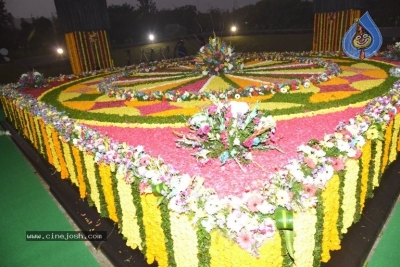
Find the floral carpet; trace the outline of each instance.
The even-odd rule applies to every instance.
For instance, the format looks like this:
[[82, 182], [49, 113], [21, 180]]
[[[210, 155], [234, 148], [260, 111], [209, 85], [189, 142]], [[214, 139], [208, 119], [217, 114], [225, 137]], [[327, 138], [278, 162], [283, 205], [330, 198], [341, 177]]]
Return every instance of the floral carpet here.
[[[259, 89], [264, 84], [278, 84], [299, 77], [312, 77], [324, 71], [324, 68], [312, 62], [262, 61], [255, 60], [247, 63], [242, 75], [210, 76], [199, 76], [191, 77], [187, 75], [192, 66], [177, 66], [164, 72], [153, 71], [137, 73], [128, 77], [119, 77], [113, 80], [114, 91], [109, 90], [106, 95], [98, 88], [114, 74], [110, 74], [73, 83], [69, 86], [54, 87], [55, 89], [28, 92], [47, 103], [56, 105], [59, 110], [65, 110], [70, 116], [118, 141], [135, 146], [144, 146], [144, 150], [154, 157], [160, 157], [179, 171], [194, 176], [204, 177], [206, 186], [214, 189], [220, 196], [237, 195], [258, 187], [261, 180], [268, 179], [269, 174], [277, 170], [297, 155], [297, 148], [312, 139], [322, 140], [325, 134], [332, 133], [340, 122], [347, 121], [362, 112], [367, 101], [383, 93], [378, 89], [385, 81], [388, 75], [381, 63], [374, 61], [357, 61], [345, 58], [335, 58], [331, 60], [338, 64], [342, 71], [340, 75], [319, 83], [311, 83], [306, 87], [302, 85], [292, 85], [280, 87], [266, 94], [261, 94]], [[277, 121], [276, 136], [276, 145], [283, 151], [253, 152], [253, 163], [242, 168], [233, 161], [222, 166], [218, 159], [202, 163], [192, 156], [194, 150], [177, 148], [175, 141], [177, 136], [173, 133], [187, 131], [186, 118], [193, 115], [212, 102], [208, 98], [200, 97], [208, 93], [229, 95], [227, 88], [236, 88], [249, 90], [248, 95], [232, 94], [236, 101], [244, 101], [252, 105], [257, 104], [260, 110], [269, 110]], [[145, 98], [141, 101], [118, 95], [118, 89], [134, 88]], [[166, 92], [161, 100], [151, 99], [154, 92]], [[185, 96], [190, 96], [190, 92], [196, 94], [196, 98], [186, 101]]]

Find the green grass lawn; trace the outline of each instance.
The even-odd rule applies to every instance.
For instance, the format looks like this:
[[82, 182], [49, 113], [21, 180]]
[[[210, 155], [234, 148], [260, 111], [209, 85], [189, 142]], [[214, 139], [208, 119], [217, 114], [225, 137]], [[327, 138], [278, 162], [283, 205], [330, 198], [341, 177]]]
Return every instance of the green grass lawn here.
[[[310, 51], [312, 47], [312, 32], [308, 33], [288, 34], [274, 34], [252, 35], [234, 36], [222, 37], [224, 41], [231, 43], [236, 52], [253, 52], [274, 51], [278, 52], [289, 51]], [[142, 53], [142, 49], [148, 60], [150, 60], [151, 48], [154, 51], [153, 60], [158, 60], [168, 56], [166, 49], [168, 45], [170, 49], [169, 57], [173, 57], [173, 51], [176, 41], [168, 41], [166, 42], [154, 43], [135, 46], [126, 46], [112, 49], [111, 54], [115, 67], [124, 67], [127, 63], [127, 50], [131, 50], [131, 64], [135, 64], [140, 63]], [[11, 62], [0, 64], [0, 84], [5, 84], [17, 82], [20, 75], [32, 70], [31, 66], [24, 65], [21, 60], [12, 60]], [[35, 70], [43, 73], [45, 77], [55, 77], [61, 74], [71, 74], [72, 70], [68, 60], [66, 61], [55, 61], [54, 63], [35, 67]], [[185, 44], [189, 55], [195, 55], [200, 47], [200, 43], [197, 39], [193, 38], [185, 40]], [[205, 36], [206, 42], [209, 36]], [[144, 55], [141, 59], [145, 60]], [[164, 52], [161, 55], [160, 51]]]

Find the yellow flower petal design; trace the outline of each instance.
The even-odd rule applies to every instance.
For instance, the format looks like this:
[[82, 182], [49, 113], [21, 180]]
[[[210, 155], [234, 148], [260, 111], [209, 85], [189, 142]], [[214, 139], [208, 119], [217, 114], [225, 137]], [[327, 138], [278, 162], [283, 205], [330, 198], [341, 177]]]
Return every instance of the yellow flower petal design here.
[[350, 84], [350, 85], [356, 89], [361, 91], [365, 91], [373, 88], [382, 84], [385, 80], [383, 79], [376, 79], [372, 80], [366, 80], [354, 82]]
[[63, 92], [68, 93], [77, 92], [75, 91], [80, 91], [88, 87], [87, 85], [81, 84], [76, 84], [72, 86], [71, 86], [64, 90], [63, 91]]
[[329, 102], [334, 100], [343, 99], [355, 94], [357, 94], [360, 92], [352, 91], [335, 91], [337, 92], [332, 92], [318, 93], [311, 96], [309, 100], [312, 103]]
[[348, 81], [348, 80], [337, 77], [334, 78], [325, 82], [324, 82], [320, 84], [326, 86], [329, 85], [341, 85], [350, 83]]
[[364, 63], [357, 63], [352, 65], [353, 68], [366, 69], [379, 69], [379, 68], [370, 64], [366, 63], [362, 62]]
[[384, 70], [380, 69], [375, 69], [373, 70], [367, 70], [362, 73], [364, 75], [372, 78], [385, 79], [386, 79], [388, 75], [387, 74]]
[[80, 111], [85, 111], [90, 109], [95, 105], [95, 101], [66, 101], [68, 102], [63, 102], [62, 104], [67, 107], [73, 109], [82, 110]]
[[58, 97], [58, 99], [60, 102], [64, 102], [77, 97], [81, 95], [81, 93], [73, 92], [69, 93], [64, 91], [65, 92], [60, 93]]
[[170, 105], [173, 106], [184, 108], [201, 108], [207, 105], [211, 105], [212, 103], [212, 101], [208, 100], [198, 100], [188, 101], [174, 102], [170, 102]]
[[258, 106], [260, 110], [270, 110], [283, 109], [295, 107], [299, 107], [303, 106], [303, 105], [295, 103], [281, 102], [269, 102], [267, 103], [259, 103], [259, 106]]
[[230, 85], [230, 84], [223, 80], [221, 77], [217, 76], [212, 76], [214, 77], [211, 77], [207, 87], [203, 92], [207, 92], [215, 90], [218, 91], [224, 91], [231, 86]]
[[141, 115], [140, 111], [137, 109], [130, 107], [114, 107], [112, 108], [105, 108], [93, 110], [89, 110], [89, 112], [96, 113], [112, 114], [117, 115], [122, 115], [120, 116], [127, 115]]
[[195, 114], [199, 112], [203, 108], [199, 107], [193, 107], [195, 108], [190, 108], [174, 109], [168, 110], [150, 114], [146, 116], [164, 117], [175, 116], [181, 115], [186, 116], [190, 116]]

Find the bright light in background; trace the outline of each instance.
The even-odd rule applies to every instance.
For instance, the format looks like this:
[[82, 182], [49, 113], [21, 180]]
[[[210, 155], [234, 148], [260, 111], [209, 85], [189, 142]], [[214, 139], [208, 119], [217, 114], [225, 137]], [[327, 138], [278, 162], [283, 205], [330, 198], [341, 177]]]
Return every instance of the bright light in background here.
[[232, 26], [231, 29], [232, 33], [235, 33], [237, 29], [237, 27], [236, 26]]
[[155, 38], [153, 34], [150, 34], [149, 36], [149, 40], [152, 42], [154, 39]]
[[64, 53], [63, 49], [61, 48], [57, 48], [57, 53], [60, 54], [60, 55]]

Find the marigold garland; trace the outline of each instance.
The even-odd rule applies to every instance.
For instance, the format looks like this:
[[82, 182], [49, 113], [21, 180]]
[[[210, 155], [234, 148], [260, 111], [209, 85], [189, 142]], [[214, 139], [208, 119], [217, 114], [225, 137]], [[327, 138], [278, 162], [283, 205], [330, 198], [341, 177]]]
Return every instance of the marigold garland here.
[[146, 255], [147, 248], [146, 237], [145, 227], [144, 220], [144, 216], [143, 218], [144, 213], [143, 208], [144, 210], [141, 200], [140, 189], [139, 180], [137, 179], [135, 183], [130, 184], [131, 191], [130, 191], [133, 198], [133, 202], [136, 208], [136, 215], [137, 221], [139, 228], [139, 234], [142, 241], [140, 244], [143, 254]]
[[384, 145], [382, 156], [381, 174], [381, 176], [382, 176], [386, 168], [390, 162], [389, 161], [389, 155], [392, 138], [393, 120], [389, 123], [389, 124], [385, 131], [384, 142], [383, 141]]
[[340, 240], [337, 225], [339, 210], [340, 201], [339, 198], [339, 193], [340, 179], [338, 175], [334, 174], [332, 178], [328, 182], [326, 188], [321, 195], [322, 201], [322, 205], [324, 205], [324, 221], [323, 228], [322, 249], [321, 262], [327, 262], [330, 258], [330, 250], [340, 250]]
[[113, 192], [113, 186], [114, 186], [111, 179], [111, 173], [110, 166], [103, 163], [100, 163], [98, 166], [101, 180], [101, 184], [103, 189], [105, 200], [108, 212], [109, 218], [115, 222], [118, 222], [118, 218], [116, 213], [115, 200]]
[[352, 159], [348, 159], [345, 163], [346, 174], [345, 175], [345, 182], [343, 190], [344, 193], [342, 206], [343, 212], [343, 224], [342, 233], [347, 233], [348, 228], [353, 224], [356, 207], [356, 194], [355, 196], [356, 190], [358, 173], [360, 168], [357, 160]]
[[67, 170], [68, 175], [69, 173], [69, 177], [66, 177], [70, 179], [72, 183], [79, 187], [79, 185], [76, 174], [74, 161], [73, 160], [70, 147], [70, 144], [66, 142], [61, 142], [65, 163]]
[[39, 120], [41, 119], [37, 116], [34, 117], [35, 130], [37, 134], [38, 142], [38, 152], [42, 155], [44, 155], [45, 151], [44, 145], [43, 142], [43, 137], [42, 133], [40, 129], [40, 125]]
[[18, 114], [18, 119], [20, 122], [20, 126], [21, 128], [19, 129], [23, 131], [23, 134], [25, 138], [29, 138], [29, 136], [28, 127], [27, 127], [24, 115], [24, 110], [19, 109], [17, 110]]
[[274, 237], [265, 242], [260, 249], [260, 257], [256, 258], [252, 256], [231, 240], [225, 237], [218, 231], [215, 230], [211, 232], [211, 241], [210, 254], [211, 256], [210, 267], [229, 267], [236, 266], [257, 267], [261, 266], [276, 267], [281, 267], [283, 262], [281, 247], [276, 245], [281, 243], [281, 239], [278, 232], [275, 233]]
[[118, 192], [118, 202], [117, 211], [119, 207], [121, 210], [121, 216], [119, 219], [119, 226], [121, 230], [122, 235], [127, 238], [127, 245], [134, 249], [137, 247], [142, 250], [143, 249], [141, 245], [143, 241], [140, 235], [137, 212], [137, 206], [133, 199], [131, 186], [125, 182], [123, 175], [119, 175], [118, 173], [113, 173], [115, 183], [114, 187]]
[[[168, 206], [164, 203], [162, 203], [159, 207], [161, 214], [161, 227], [163, 231], [165, 238], [165, 243], [166, 251], [168, 258], [168, 267], [177, 267], [177, 265], [175, 259], [175, 249], [174, 251], [175, 243], [173, 237], [172, 239], [171, 227], [170, 214]], [[186, 238], [183, 236], [181, 236], [181, 238]]]
[[169, 212], [170, 225], [171, 229], [171, 237], [173, 240], [173, 248], [176, 266], [195, 267], [199, 266], [198, 253], [199, 251], [197, 246], [198, 242], [195, 228], [186, 214], [181, 215], [174, 212]]
[[389, 158], [389, 162], [393, 162], [396, 160], [397, 156], [397, 144], [399, 139], [400, 127], [400, 114], [399, 116], [398, 114], [394, 116], [393, 123], [392, 140], [390, 148]]
[[[88, 194], [90, 194], [90, 197], [94, 204], [98, 212], [101, 213], [101, 207], [99, 191], [97, 184], [96, 173], [95, 167], [94, 156], [89, 154], [86, 152], [82, 152], [83, 155], [84, 165], [86, 173], [84, 176], [87, 180], [89, 184], [88, 190]], [[89, 190], [90, 187], [90, 192]]]
[[373, 179], [373, 187], [375, 188], [379, 186], [381, 175], [382, 157], [383, 152], [383, 148], [384, 142], [380, 141], [381, 140], [376, 140], [376, 153], [374, 156], [374, 167], [375, 171]]
[[100, 216], [102, 217], [109, 218], [110, 216], [108, 210], [107, 203], [105, 198], [106, 198], [104, 190], [104, 186], [102, 184], [102, 180], [99, 167], [98, 168], [98, 164], [95, 164], [94, 167], [95, 175], [96, 179], [95, 180], [96, 184], [96, 188], [98, 192], [99, 196], [100, 203], [100, 207], [98, 208], [100, 211]]
[[52, 156], [53, 162], [52, 164], [59, 173], [61, 169], [61, 167], [59, 161], [58, 155], [55, 148], [53, 132], [54, 131], [53, 126], [46, 124], [46, 132], [48, 136], [50, 151]]
[[77, 173], [77, 178], [79, 189], [79, 194], [82, 199], [86, 197], [87, 196], [86, 185], [85, 181], [84, 176], [82, 161], [81, 154], [79, 150], [76, 146], [71, 145], [71, 150], [75, 165], [75, 169]]
[[316, 230], [315, 226], [317, 221], [316, 211], [313, 209], [312, 209], [299, 213], [294, 213], [294, 246], [296, 249], [294, 254], [295, 262], [296, 266], [312, 266], [313, 262], [313, 254], [315, 246], [315, 241], [314, 237]]
[[160, 211], [157, 207], [157, 197], [152, 194], [146, 194], [140, 196], [143, 209], [143, 221], [144, 227], [146, 234], [146, 243], [147, 245], [146, 256], [148, 264], [153, 263], [155, 259], [160, 267], [168, 267], [168, 257], [166, 249], [166, 244], [164, 232], [161, 226], [161, 222], [162, 220]]
[[368, 195], [368, 187], [370, 183], [370, 164], [372, 164], [371, 152], [372, 150], [372, 142], [371, 140], [367, 140], [366, 144], [364, 145], [362, 149], [361, 164], [361, 178], [360, 199], [360, 213], [361, 215], [365, 205], [365, 201]]
[[29, 113], [29, 122], [32, 133], [33, 140], [32, 140], [33, 145], [36, 150], [39, 150], [38, 142], [37, 137], [37, 132], [35, 126], [34, 119], [31, 113]]
[[52, 132], [53, 142], [55, 150], [59, 164], [59, 169], [57, 169], [61, 174], [61, 178], [63, 179], [67, 179], [69, 176], [68, 170], [66, 164], [63, 151], [62, 148], [61, 142], [60, 140], [58, 131], [57, 131], [53, 128], [52, 127]]
[[41, 132], [44, 146], [44, 151], [43, 155], [46, 160], [51, 164], [52, 164], [53, 160], [52, 159], [48, 137], [46, 130], [45, 124], [43, 120], [41, 119], [37, 122], [39, 123], [40, 131]]

